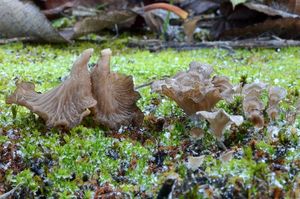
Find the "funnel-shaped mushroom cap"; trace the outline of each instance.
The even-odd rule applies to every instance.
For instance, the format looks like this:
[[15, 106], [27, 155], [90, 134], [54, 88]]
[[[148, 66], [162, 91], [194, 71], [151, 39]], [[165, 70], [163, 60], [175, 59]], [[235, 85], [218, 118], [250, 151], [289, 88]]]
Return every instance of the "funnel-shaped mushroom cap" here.
[[191, 71], [197, 71], [200, 76], [201, 79], [209, 79], [214, 70], [213, 70], [212, 66], [207, 64], [196, 62], [192, 62], [189, 64], [190, 70]]
[[233, 157], [235, 151], [234, 150], [231, 150], [227, 151], [221, 154], [219, 158], [223, 164], [224, 163], [229, 162]]
[[[265, 89], [267, 85], [265, 83], [259, 82], [253, 82], [255, 83], [247, 84], [245, 85], [242, 92], [243, 94], [243, 95], [247, 96], [248, 95], [255, 95], [257, 96], [261, 94], [261, 92]], [[259, 93], [257, 94], [253, 94], [254, 93], [252, 92]], [[251, 94], [249, 93], [253, 93]]]
[[196, 157], [192, 156], [188, 156], [187, 162], [186, 165], [188, 168], [194, 171], [198, 169], [203, 163], [205, 159], [205, 155], [203, 155]]
[[230, 115], [227, 113], [222, 109], [219, 110], [215, 112], [200, 111], [196, 113], [196, 114], [201, 116], [207, 120], [210, 124], [210, 127], [214, 134], [218, 140], [221, 140], [222, 137], [225, 129], [227, 126], [233, 123], [238, 126], [242, 124], [244, 120], [242, 116], [236, 115]]
[[121, 74], [115, 73], [110, 71], [110, 59], [112, 53], [110, 49], [106, 49], [101, 51], [101, 57], [93, 70], [91, 74], [92, 84], [92, 90], [94, 98], [97, 100], [97, 105], [91, 109], [93, 113], [95, 121], [100, 124], [113, 129], [118, 129], [122, 125], [127, 125], [131, 124], [136, 125], [140, 125], [143, 120], [143, 114], [136, 104], [140, 96], [138, 92], [134, 91], [134, 86], [133, 81], [131, 76], [126, 76]]
[[244, 96], [243, 105], [243, 109], [246, 117], [258, 128], [263, 127], [264, 123], [264, 118], [262, 112], [264, 109], [264, 105], [261, 100], [260, 98], [261, 92], [265, 89], [266, 85], [267, 84], [259, 83], [254, 83], [250, 84], [247, 84], [243, 89], [242, 93]]
[[219, 89], [213, 86], [209, 77], [212, 72], [212, 68], [208, 65], [192, 62], [190, 65], [190, 69], [186, 72], [180, 72], [172, 78], [156, 81], [151, 85], [152, 92], [157, 92], [165, 95], [175, 101], [188, 115], [192, 115], [198, 111], [205, 110], [211, 110], [215, 105], [218, 101], [222, 99]]
[[287, 91], [283, 88], [275, 86], [271, 86], [268, 90], [269, 94], [269, 106], [267, 110], [267, 112], [269, 116], [272, 120], [275, 120], [277, 118], [279, 110], [278, 109], [279, 102], [285, 98], [287, 94]]
[[12, 95], [7, 98], [6, 103], [10, 104], [15, 103], [26, 107], [38, 115], [45, 120], [48, 127], [58, 127], [71, 128], [79, 124], [84, 117], [90, 113], [88, 109], [96, 105], [96, 102], [92, 96], [91, 89], [91, 84], [89, 72], [87, 68], [87, 64], [93, 52], [93, 49], [86, 49], [75, 62], [71, 71], [70, 77], [58, 86], [43, 94], [36, 93], [34, 84], [26, 82], [17, 83], [17, 89]]
[[231, 83], [229, 82], [229, 78], [225, 76], [215, 76], [212, 81], [212, 82], [217, 89], [218, 87], [221, 96], [222, 98], [223, 99], [230, 103], [233, 102], [233, 97], [235, 92], [233, 87]]

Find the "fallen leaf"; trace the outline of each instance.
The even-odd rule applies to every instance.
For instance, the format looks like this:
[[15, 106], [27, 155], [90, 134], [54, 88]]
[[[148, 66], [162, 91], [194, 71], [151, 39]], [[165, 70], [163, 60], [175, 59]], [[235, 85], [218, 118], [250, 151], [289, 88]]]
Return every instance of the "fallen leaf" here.
[[69, 42], [69, 38], [64, 37], [63, 35], [59, 33], [53, 28], [51, 24], [35, 5], [27, 1], [23, 2], [18, 0], [2, 0], [0, 7], [0, 35], [7, 38], [22, 37], [29, 37], [39, 41], [56, 42]]
[[115, 26], [115, 25], [122, 26], [130, 27], [135, 21], [135, 20], [138, 15], [134, 12], [130, 10], [115, 10], [117, 11], [106, 12], [102, 14], [95, 16], [85, 18], [75, 24], [75, 25], [72, 29], [72, 38], [76, 38], [84, 35], [92, 33], [96, 33], [106, 28], [111, 28]]
[[246, 0], [230, 0], [230, 1], [232, 4], [233, 8], [234, 8], [238, 5], [246, 2]]
[[219, 8], [220, 4], [218, 1], [210, 0], [190, 0], [188, 1], [184, 1], [180, 3], [180, 7], [186, 10], [190, 10], [193, 14], [197, 16], [198, 15], [202, 14], [210, 10], [217, 10], [215, 9]]

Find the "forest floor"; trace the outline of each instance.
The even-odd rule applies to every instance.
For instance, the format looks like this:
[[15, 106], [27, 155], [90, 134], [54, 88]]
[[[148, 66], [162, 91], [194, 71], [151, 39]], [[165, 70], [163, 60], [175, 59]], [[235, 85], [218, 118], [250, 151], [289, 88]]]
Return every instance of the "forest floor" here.
[[[269, 129], [255, 130], [246, 123], [237, 131], [225, 135], [224, 145], [233, 152], [231, 156], [218, 147], [215, 138], [206, 130], [204, 137], [197, 139], [191, 137], [190, 131], [195, 125], [175, 103], [150, 91], [150, 87], [144, 87], [138, 90], [142, 97], [137, 104], [145, 114], [144, 124], [141, 129], [122, 128], [118, 131], [105, 131], [99, 128], [91, 128], [88, 124], [77, 127], [68, 132], [61, 132], [55, 129], [47, 130], [41, 120], [25, 108], [18, 106], [5, 105], [5, 97], [14, 91], [17, 79], [35, 82], [37, 91], [43, 92], [57, 85], [68, 75], [74, 59], [85, 49], [90, 48], [96, 49], [89, 65], [95, 64], [101, 49], [110, 47], [113, 52], [112, 69], [128, 75], [132, 75], [136, 86], [173, 75], [188, 68], [190, 61], [196, 61], [211, 64], [214, 68], [214, 74], [228, 76], [234, 85], [241, 81], [254, 82], [259, 80], [269, 84], [282, 86], [289, 94], [281, 106], [287, 109], [299, 98], [300, 80], [300, 48], [236, 50], [234, 53], [219, 49], [201, 49], [193, 51], [177, 51], [169, 50], [153, 53], [147, 51], [127, 48], [124, 44], [128, 39], [115, 39], [109, 39], [98, 44], [86, 42], [77, 42], [72, 45], [45, 45], [16, 43], [0, 46], [0, 195], [18, 186], [15, 196], [20, 198], [38, 196], [68, 198], [72, 196], [80, 198], [89, 198], [93, 196], [110, 195], [129, 196], [141, 198], [164, 197], [172, 191], [173, 196], [188, 198], [276, 198], [300, 196], [300, 119], [292, 126], [284, 126], [282, 117], [276, 126], [281, 126], [276, 133], [270, 133]], [[205, 155], [202, 165], [195, 171], [188, 169], [187, 160], [189, 156], [200, 156]], [[241, 103], [236, 101], [232, 104], [217, 103], [217, 106], [232, 112], [234, 108], [241, 109]]]

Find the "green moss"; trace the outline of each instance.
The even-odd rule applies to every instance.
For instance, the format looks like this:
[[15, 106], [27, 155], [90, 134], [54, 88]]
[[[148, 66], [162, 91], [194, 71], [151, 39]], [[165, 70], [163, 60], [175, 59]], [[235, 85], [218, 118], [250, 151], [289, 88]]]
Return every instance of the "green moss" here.
[[[184, 114], [175, 103], [164, 98], [155, 113], [156, 116], [172, 117], [171, 127], [160, 132], [153, 133], [154, 143], [143, 146], [140, 142], [129, 139], [116, 139], [96, 128], [88, 128], [80, 126], [67, 133], [60, 132], [56, 130], [48, 131], [40, 120], [23, 107], [5, 105], [5, 97], [15, 90], [15, 81], [20, 80], [33, 81], [36, 85], [36, 90], [43, 92], [59, 84], [64, 77], [69, 74], [70, 67], [78, 55], [86, 48], [94, 48], [95, 52], [90, 63], [96, 63], [101, 49], [109, 47], [113, 49], [112, 69], [133, 76], [136, 85], [173, 75], [179, 71], [187, 69], [190, 61], [198, 61], [213, 64], [216, 74], [229, 76], [233, 83], [244, 82], [246, 77], [248, 82], [260, 80], [287, 88], [296, 96], [300, 87], [299, 72], [300, 60], [298, 56], [299, 48], [284, 48], [279, 52], [272, 50], [236, 50], [235, 54], [231, 55], [227, 51], [218, 49], [201, 49], [193, 51], [178, 52], [171, 50], [156, 53], [135, 49], [128, 49], [125, 45], [128, 39], [124, 37], [117, 40], [104, 36], [100, 44], [85, 42], [77, 42], [71, 45], [45, 45], [16, 43], [0, 46], [0, 123], [5, 130], [16, 129], [20, 131], [18, 146], [23, 154], [27, 169], [18, 174], [9, 173], [8, 181], [15, 184], [21, 183], [35, 191], [42, 186], [47, 196], [58, 196], [62, 198], [68, 198], [74, 195], [87, 181], [98, 180], [101, 185], [107, 182], [131, 194], [136, 190], [158, 191], [157, 179], [164, 179], [164, 172], [160, 171], [153, 173], [149, 172], [149, 162], [153, 160], [153, 154], [157, 146], [180, 146], [183, 140], [188, 138], [188, 122], [180, 120]], [[205, 163], [205, 171], [210, 175], [229, 175], [233, 177], [242, 175], [245, 180], [249, 180], [256, 176], [269, 171], [264, 162], [256, 163], [253, 159], [251, 147], [245, 147], [243, 157], [223, 164], [213, 156], [207, 155]], [[151, 103], [151, 99], [159, 95], [150, 93], [150, 87], [139, 89], [142, 97], [138, 105], [143, 109]], [[280, 142], [284, 144], [299, 142], [299, 135], [280, 133]], [[135, 166], [126, 168], [124, 175], [127, 179], [119, 182], [114, 179], [122, 169], [121, 165], [129, 163], [136, 160]], [[221, 103], [218, 105], [233, 113], [241, 110], [241, 102], [238, 98], [232, 105], [228, 106]], [[213, 136], [207, 133], [202, 140], [203, 149], [208, 149], [216, 144]], [[262, 141], [257, 144], [258, 148], [270, 154], [275, 154], [273, 146]], [[187, 172], [182, 160], [179, 158], [178, 165], [174, 165], [182, 178]], [[27, 168], [36, 165], [43, 172], [45, 179], [41, 180], [38, 175]], [[300, 150], [288, 152], [289, 161], [298, 154]], [[108, 155], [109, 150], [113, 150], [118, 154], [118, 158], [114, 158]], [[7, 141], [9, 137], [0, 135], [0, 144]], [[174, 160], [168, 156], [164, 161], [170, 166]], [[90, 197], [92, 191], [85, 191], [85, 196]], [[184, 152], [180, 151], [176, 154], [181, 157]], [[195, 195], [195, 190], [191, 190], [190, 196]], [[45, 181], [51, 182], [51, 186], [46, 185]], [[254, 186], [251, 192], [255, 192], [257, 187]], [[238, 138], [239, 142], [244, 138]], [[42, 162], [42, 166], [36, 162]], [[295, 101], [295, 97], [290, 101]]]
[[26, 187], [32, 191], [34, 193], [38, 190], [39, 186], [39, 184], [37, 182], [33, 177], [34, 175], [29, 169], [25, 169], [17, 175], [15, 176], [12, 175], [12, 173], [9, 173], [7, 178], [16, 185], [23, 186], [21, 187]]
[[256, 145], [257, 148], [266, 152], [270, 154], [271, 155], [273, 155], [275, 152], [274, 148], [270, 145], [267, 143], [263, 141], [259, 141]]
[[6, 136], [4, 136], [0, 135], [0, 144], [2, 144], [8, 141], [10, 139]]

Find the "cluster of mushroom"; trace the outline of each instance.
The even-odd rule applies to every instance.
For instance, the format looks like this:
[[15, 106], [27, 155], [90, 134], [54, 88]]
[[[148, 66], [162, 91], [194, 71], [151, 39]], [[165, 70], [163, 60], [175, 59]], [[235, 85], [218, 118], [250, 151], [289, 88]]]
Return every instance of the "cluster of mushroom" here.
[[173, 100], [183, 109], [186, 114], [191, 115], [195, 114], [198, 111], [210, 111], [219, 101], [223, 99], [229, 102], [233, 101], [232, 95], [234, 92], [233, 86], [230, 83], [228, 78], [223, 76], [216, 76], [212, 78], [210, 77], [213, 72], [213, 69], [210, 65], [193, 62], [189, 65], [189, 70], [186, 72], [180, 72], [173, 77], [153, 82], [152, 86], [152, 91], [165, 95]]
[[[267, 114], [271, 121], [275, 121], [278, 117], [279, 113], [279, 103], [287, 96], [287, 91], [283, 88], [276, 86], [271, 86], [267, 87], [267, 85], [262, 83], [253, 83], [246, 85], [243, 89], [243, 93], [244, 97], [243, 104], [243, 109], [247, 118], [257, 127], [259, 128], [263, 127], [265, 122], [263, 113], [265, 110]], [[294, 123], [297, 115], [300, 113], [299, 109], [300, 103], [300, 99], [296, 106], [296, 110], [291, 112], [286, 112], [287, 122], [290, 124]], [[263, 90], [268, 90], [268, 105], [267, 110], [265, 107], [261, 99], [261, 94]]]
[[140, 97], [139, 93], [135, 91], [132, 77], [116, 73], [110, 71], [110, 61], [112, 53], [110, 49], [101, 50], [101, 55], [99, 61], [90, 73], [87, 65], [94, 49], [86, 49], [73, 64], [69, 78], [56, 87], [45, 93], [41, 94], [35, 91], [35, 87], [34, 83], [24, 82], [17, 83], [16, 91], [6, 99], [6, 103], [11, 104], [13, 103], [24, 106], [41, 117], [46, 123], [47, 127], [60, 127], [69, 129], [80, 124], [83, 118], [91, 114], [94, 120], [97, 124], [105, 126], [112, 129], [117, 129], [122, 125], [127, 125], [131, 124], [138, 125], [142, 123], [144, 115], [140, 109], [136, 106], [136, 102]]
[[230, 83], [228, 78], [224, 76], [218, 76], [210, 77], [213, 72], [213, 68], [209, 65], [193, 62], [192, 61], [187, 72], [180, 72], [171, 78], [157, 81], [152, 84], [152, 91], [165, 95], [175, 101], [184, 111], [187, 115], [197, 115], [202, 117], [210, 123], [210, 127], [216, 138], [220, 141], [226, 127], [233, 123], [240, 126], [243, 122], [243, 117], [236, 115], [230, 115], [222, 109], [217, 110], [213, 112], [210, 112], [220, 100], [224, 100], [228, 102], [232, 102], [235, 91], [235, 89]]
[[262, 91], [266, 88], [266, 84], [262, 83], [252, 83], [250, 84], [246, 84], [243, 89], [242, 93], [244, 97], [243, 104], [243, 108], [245, 115], [255, 126], [259, 128], [264, 126], [264, 120], [263, 111], [265, 108], [263, 103], [260, 98], [261, 96]]
[[[265, 107], [261, 99], [262, 91], [268, 88], [269, 104], [266, 111], [270, 119], [274, 120], [278, 117], [280, 101], [285, 98], [287, 93], [285, 89], [275, 86], [268, 87], [265, 83], [256, 83], [246, 84], [242, 89], [240, 85], [234, 86], [230, 83], [228, 78], [223, 76], [218, 76], [210, 77], [214, 70], [211, 66], [195, 62], [192, 62], [187, 72], [180, 72], [171, 78], [157, 81], [152, 84], [152, 91], [165, 95], [176, 102], [184, 111], [187, 115], [197, 115], [207, 120], [210, 124], [210, 128], [219, 142], [227, 126], [234, 124], [238, 126], [242, 124], [244, 120], [243, 116], [239, 115], [231, 115], [227, 113], [222, 109], [216, 110], [212, 110], [220, 100], [224, 100], [228, 102], [232, 102], [235, 95], [241, 95], [243, 98], [243, 109], [245, 117], [253, 123], [255, 127], [260, 128], [264, 126], [264, 119], [263, 112], [265, 111]], [[297, 111], [293, 115], [294, 119]], [[299, 107], [295, 109], [300, 109]]]
[[[101, 55], [98, 62], [91, 72], [88, 69], [87, 65], [94, 49], [87, 49], [80, 56], [73, 65], [71, 72], [70, 77], [59, 85], [45, 93], [41, 94], [35, 91], [35, 87], [34, 83], [24, 82], [17, 83], [17, 87], [14, 93], [7, 98], [6, 103], [11, 104], [13, 103], [24, 106], [44, 119], [48, 127], [61, 127], [68, 129], [80, 124], [83, 118], [92, 114], [95, 123], [112, 129], [117, 129], [124, 125], [126, 126], [131, 124], [137, 126], [143, 122], [144, 115], [136, 104], [140, 97], [139, 93], [135, 91], [132, 77], [110, 71], [110, 61], [112, 53], [110, 49], [105, 49], [101, 51]], [[156, 81], [151, 85], [152, 91], [165, 95], [175, 101], [184, 111], [188, 116], [196, 115], [205, 119], [210, 123], [210, 127], [218, 140], [220, 141], [227, 126], [234, 124], [238, 126], [242, 124], [244, 120], [243, 116], [239, 115], [231, 115], [227, 113], [222, 109], [214, 110], [215, 105], [221, 100], [232, 102], [234, 98], [240, 91], [243, 98], [243, 108], [245, 117], [251, 121], [256, 127], [260, 128], [264, 126], [264, 120], [263, 111], [267, 112], [271, 120], [275, 120], [278, 116], [279, 110], [279, 102], [284, 99], [287, 93], [285, 89], [273, 86], [268, 87], [269, 104], [266, 110], [261, 98], [262, 91], [266, 89], [268, 85], [261, 83], [246, 84], [242, 89], [239, 85], [234, 87], [226, 76], [218, 76], [210, 77], [214, 70], [210, 65], [192, 62], [187, 72], [180, 72], [173, 77], [162, 80]], [[295, 111], [290, 115], [291, 120], [295, 120], [296, 115], [300, 113], [300, 100]]]

